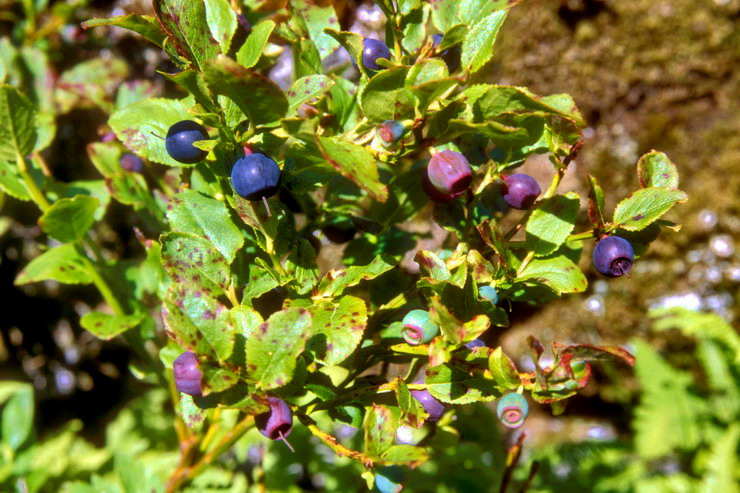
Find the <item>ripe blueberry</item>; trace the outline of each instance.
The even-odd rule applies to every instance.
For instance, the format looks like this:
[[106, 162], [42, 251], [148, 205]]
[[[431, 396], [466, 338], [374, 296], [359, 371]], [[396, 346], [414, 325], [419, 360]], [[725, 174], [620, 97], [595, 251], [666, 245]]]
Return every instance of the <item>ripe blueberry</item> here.
[[429, 313], [423, 310], [415, 309], [406, 314], [402, 322], [403, 324], [402, 335], [405, 341], [411, 345], [417, 345], [430, 342], [439, 332], [439, 326], [430, 320]]
[[178, 391], [194, 396], [198, 396], [202, 395], [202, 379], [203, 375], [198, 366], [198, 362], [194, 353], [187, 350], [179, 356], [173, 363], [173, 367], [176, 387]]
[[528, 175], [524, 174], [514, 174], [509, 176], [501, 176], [504, 183], [503, 190], [503, 198], [510, 207], [517, 209], [529, 209], [541, 192], [541, 188], [535, 179]]
[[264, 154], [254, 153], [240, 158], [234, 165], [231, 172], [232, 187], [236, 193], [242, 197], [252, 201], [255, 201], [270, 197], [276, 193], [279, 186], [281, 175], [280, 169], [275, 161]]
[[501, 422], [508, 428], [517, 428], [522, 425], [528, 414], [528, 404], [526, 400], [521, 394], [515, 393], [509, 393], [500, 399], [497, 406], [497, 414]]
[[285, 439], [292, 431], [292, 413], [290, 407], [281, 399], [274, 397], [267, 397], [268, 404], [270, 409], [266, 412], [255, 416], [255, 423], [260, 433], [266, 437], [272, 440], [282, 439], [290, 447]]
[[376, 131], [381, 140], [382, 144], [386, 147], [389, 147], [399, 141], [405, 131], [403, 124], [394, 120], [386, 120], [377, 127]]
[[208, 153], [194, 146], [193, 143], [197, 141], [209, 139], [208, 133], [204, 127], [195, 121], [183, 120], [172, 125], [169, 129], [165, 141], [165, 146], [168, 153], [172, 158], [179, 162], [187, 164], [194, 164], [203, 160]]
[[479, 296], [491, 302], [491, 304], [496, 305], [499, 299], [496, 291], [493, 286], [483, 286], [478, 289]]
[[[425, 389], [426, 390], [411, 390], [410, 393], [422, 406], [429, 415], [429, 421], [438, 421], [444, 412], [446, 407], [429, 393], [429, 391]], [[420, 380], [415, 383], [422, 383]]]
[[133, 154], [129, 153], [124, 153], [121, 157], [119, 161], [121, 168], [127, 171], [139, 173], [143, 170], [144, 164], [142, 160], [137, 156]]
[[[438, 54], [438, 55], [446, 64], [450, 73], [457, 71], [460, 67], [462, 50], [459, 44], [445, 50]], [[443, 34], [432, 34], [433, 45], [436, 49], [439, 46], [443, 38]]]
[[363, 42], [362, 63], [368, 70], [373, 71], [381, 70], [383, 67], [377, 64], [377, 60], [380, 58], [391, 59], [389, 48], [382, 42], [374, 39], [366, 38]]
[[467, 159], [460, 153], [455, 151], [445, 150], [434, 155], [431, 159], [427, 167], [427, 174], [432, 185], [439, 191], [445, 194], [454, 194], [462, 192], [468, 188], [472, 181], [472, 171]]
[[448, 194], [441, 192], [434, 187], [429, 178], [427, 170], [425, 170], [422, 176], [422, 187], [425, 192], [431, 200], [435, 201], [433, 202], [444, 203], [449, 202], [463, 195], [465, 192], [464, 190], [460, 192], [452, 194]]
[[609, 277], [618, 277], [628, 274], [634, 261], [634, 250], [630, 242], [623, 238], [618, 236], [609, 236], [599, 241], [593, 251], [593, 264], [600, 273]]
[[398, 493], [402, 491], [403, 487], [402, 483], [406, 480], [406, 476], [403, 470], [400, 466], [386, 466], [378, 469], [375, 476], [375, 482], [373, 492], [382, 493]]

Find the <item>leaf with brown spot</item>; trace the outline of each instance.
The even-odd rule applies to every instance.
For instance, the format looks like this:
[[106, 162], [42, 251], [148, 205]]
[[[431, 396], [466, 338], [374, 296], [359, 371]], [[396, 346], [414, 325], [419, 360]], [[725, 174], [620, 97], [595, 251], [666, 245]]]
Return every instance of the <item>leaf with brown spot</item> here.
[[175, 283], [186, 286], [194, 291], [200, 288], [207, 294], [215, 297], [221, 295], [227, 290], [230, 283], [230, 274], [228, 262], [208, 240], [194, 234], [174, 232], [159, 237], [162, 248], [161, 257], [162, 265]]
[[388, 189], [380, 180], [376, 159], [368, 149], [337, 137], [327, 137], [315, 136], [316, 143], [321, 153], [330, 165], [347, 178], [351, 180], [377, 200], [384, 203], [388, 196]]
[[327, 365], [332, 366], [340, 364], [353, 353], [362, 340], [368, 317], [365, 302], [359, 298], [351, 296], [343, 296], [337, 300], [317, 303], [308, 308], [312, 316], [311, 338], [308, 342], [307, 349], [312, 352]]

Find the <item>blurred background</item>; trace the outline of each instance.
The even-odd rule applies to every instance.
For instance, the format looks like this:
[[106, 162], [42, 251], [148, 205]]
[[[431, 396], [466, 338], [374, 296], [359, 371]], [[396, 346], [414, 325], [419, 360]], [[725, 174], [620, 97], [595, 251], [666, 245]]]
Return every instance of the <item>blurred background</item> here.
[[[494, 61], [476, 77], [481, 81], [524, 86], [538, 94], [571, 93], [588, 122], [584, 147], [562, 187], [587, 195], [587, 175], [595, 175], [607, 194], [607, 211], [637, 186], [636, 163], [640, 155], [655, 149], [666, 153], [680, 169], [681, 187], [691, 198], [667, 217], [683, 226], [679, 232], [664, 231], [634, 266], [632, 279], [606, 281], [588, 267], [591, 246], [587, 244], [582, 266], [589, 277], [589, 291], [537, 308], [519, 306], [499, 341], [524, 372], [532, 368], [524, 340], [531, 333], [547, 344], [553, 341], [624, 345], [638, 355], [636, 368], [600, 365], [588, 387], [556, 418], [548, 408], [534, 405], [523, 430], [528, 434], [516, 480], [524, 481], [534, 460], [540, 465], [530, 491], [735, 491], [740, 415], [738, 317], [740, 266], [740, 0], [526, 0], [512, 9], [496, 43]], [[35, 437], [40, 442], [71, 436], [88, 459], [84, 467], [65, 467], [46, 473], [43, 489], [110, 467], [110, 455], [95, 455], [103, 445], [126, 444], [124, 433], [137, 434], [139, 449], [177, 450], [163, 409], [165, 399], [131, 376], [129, 349], [120, 339], [104, 343], [82, 329], [78, 318], [101, 302], [93, 287], [61, 285], [50, 281], [15, 288], [13, 278], [40, 251], [36, 241], [44, 241], [35, 207], [3, 193], [0, 211], [0, 380], [32, 383], [36, 402]], [[107, 138], [106, 121], [117, 97], [127, 93], [178, 96], [178, 91], [155, 72], [173, 70], [160, 50], [125, 30], [102, 28], [83, 32], [78, 23], [89, 18], [151, 12], [151, 4], [129, 0], [61, 2], [0, 0], [0, 81], [22, 86], [56, 124], [56, 138], [44, 156], [51, 172], [65, 183], [99, 178], [88, 157], [86, 145]], [[412, 491], [488, 491], [502, 450], [521, 432], [503, 433], [482, 424], [492, 416], [484, 405], [459, 410], [456, 426], [461, 444], [411, 474]], [[318, 452], [311, 459], [322, 466], [294, 468], [285, 481], [272, 478], [271, 490], [301, 488], [351, 491], [359, 487], [350, 465], [332, 464]], [[112, 202], [100, 236], [105, 248], [118, 257], [143, 256], [131, 228], [143, 227], [129, 209]], [[378, 30], [383, 16], [369, 3], [339, 2], [343, 28]], [[294, 459], [283, 451], [264, 451], [289, 469]], [[533, 175], [546, 170], [547, 162], [530, 161], [525, 165]], [[264, 8], [264, 2], [246, 1], [246, 5]], [[159, 408], [160, 420], [145, 411]], [[7, 478], [0, 462], [0, 485]], [[315, 477], [322, 470], [332, 477]]]

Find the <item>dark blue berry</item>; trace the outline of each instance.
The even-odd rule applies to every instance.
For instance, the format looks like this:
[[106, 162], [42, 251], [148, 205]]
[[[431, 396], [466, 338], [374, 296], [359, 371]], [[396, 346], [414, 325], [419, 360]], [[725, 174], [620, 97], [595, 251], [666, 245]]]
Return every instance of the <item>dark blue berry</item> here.
[[390, 59], [391, 57], [388, 47], [383, 42], [374, 39], [366, 38], [363, 42], [362, 62], [366, 69], [373, 71], [381, 70], [384, 67], [382, 67], [376, 63], [379, 58]]
[[431, 159], [427, 167], [427, 172], [430, 182], [436, 189], [444, 194], [456, 194], [465, 191], [470, 185], [472, 181], [472, 171], [468, 161], [465, 156], [458, 152], [449, 150], [444, 150], [434, 155]]
[[173, 363], [173, 368], [176, 387], [178, 391], [194, 396], [198, 396], [202, 395], [202, 379], [203, 375], [198, 366], [198, 362], [195, 354], [189, 351], [181, 354]]
[[194, 142], [209, 139], [208, 133], [204, 127], [195, 121], [184, 120], [174, 124], [169, 129], [165, 141], [165, 146], [168, 153], [173, 159], [179, 162], [187, 164], [194, 164], [203, 160], [208, 153], [192, 145]]
[[482, 340], [478, 338], [472, 340], [465, 344], [465, 348], [472, 349], [478, 347], [487, 347], [486, 343]]
[[405, 130], [403, 124], [394, 120], [386, 120], [377, 127], [377, 133], [385, 147], [390, 147], [401, 139]]
[[[445, 50], [438, 54], [438, 55], [446, 64], [450, 73], [457, 71], [460, 68], [462, 48], [459, 44]], [[443, 34], [432, 34], [433, 45], [436, 49], [439, 46], [443, 38]]]
[[235, 192], [242, 197], [254, 201], [270, 197], [278, 191], [281, 175], [280, 168], [274, 160], [263, 154], [255, 153], [243, 157], [234, 164], [231, 174], [232, 186]]
[[503, 190], [503, 198], [510, 207], [517, 209], [529, 209], [541, 193], [541, 188], [535, 179], [528, 175], [524, 174], [514, 174], [509, 176], [501, 176], [504, 183]]
[[404, 470], [399, 466], [392, 465], [379, 468], [375, 475], [375, 482], [373, 492], [382, 493], [398, 493], [402, 491], [403, 487], [402, 483], [407, 480]]
[[292, 433], [292, 412], [289, 406], [281, 399], [274, 397], [267, 397], [268, 404], [270, 409], [266, 412], [255, 416], [255, 423], [260, 433], [271, 440], [283, 439]]
[[430, 320], [429, 313], [423, 310], [417, 309], [409, 312], [404, 318], [402, 322], [403, 326], [402, 335], [405, 341], [411, 345], [425, 344], [431, 341], [439, 332], [439, 326]]
[[133, 154], [129, 153], [124, 153], [119, 160], [121, 168], [127, 171], [139, 173], [143, 170], [144, 164], [142, 160], [137, 156]]
[[508, 428], [517, 428], [522, 425], [528, 414], [528, 404], [526, 400], [521, 394], [515, 393], [510, 393], [503, 396], [499, 401], [497, 407], [497, 414], [501, 422]]
[[630, 242], [623, 238], [618, 236], [609, 236], [599, 241], [593, 251], [593, 261], [594, 265], [599, 272], [609, 277], [619, 277], [628, 273], [630, 270], [634, 261], [634, 250]]

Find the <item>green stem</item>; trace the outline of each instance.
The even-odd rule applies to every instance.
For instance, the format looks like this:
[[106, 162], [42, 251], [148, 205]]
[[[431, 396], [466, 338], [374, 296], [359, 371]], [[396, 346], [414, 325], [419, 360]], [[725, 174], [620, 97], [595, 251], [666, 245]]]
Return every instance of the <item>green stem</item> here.
[[124, 315], [125, 311], [113, 293], [108, 283], [98, 271], [98, 266], [89, 259], [79, 245], [77, 249], [81, 256], [86, 260], [88, 273], [93, 282], [103, 298], [116, 315]]
[[594, 238], [594, 230], [590, 230], [585, 232], [569, 235], [566, 241], [582, 241]]
[[35, 181], [31, 176], [28, 170], [24, 157], [17, 153], [16, 158], [19, 173], [24, 181], [33, 201], [38, 205], [42, 212], [46, 212], [51, 206], [51, 204], [39, 188]]

